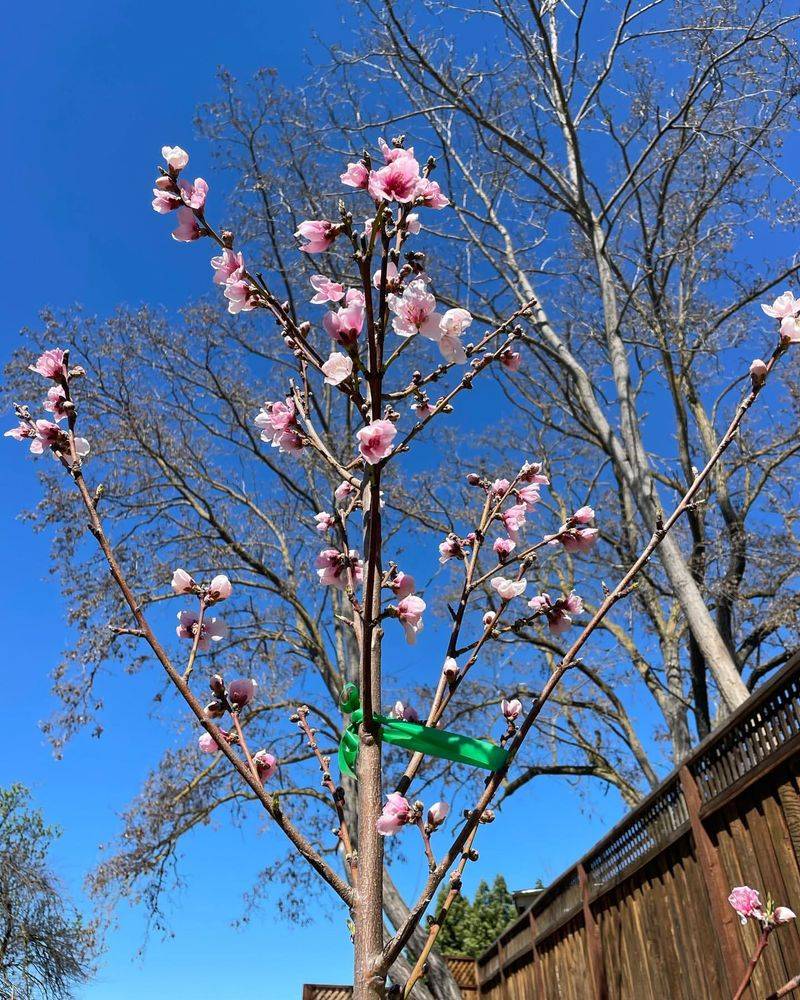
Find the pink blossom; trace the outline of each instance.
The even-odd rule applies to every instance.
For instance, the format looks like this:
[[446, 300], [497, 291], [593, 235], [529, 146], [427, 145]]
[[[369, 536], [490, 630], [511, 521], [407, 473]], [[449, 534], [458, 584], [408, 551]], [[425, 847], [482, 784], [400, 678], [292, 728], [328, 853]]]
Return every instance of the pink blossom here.
[[459, 557], [463, 555], [463, 549], [457, 536], [451, 533], [447, 537], [439, 546], [440, 560], [441, 565], [445, 563], [451, 558]]
[[191, 575], [181, 568], [177, 568], [174, 572], [171, 583], [172, 589], [176, 595], [183, 595], [197, 591], [197, 585]]
[[65, 454], [68, 450], [68, 439], [66, 435], [57, 424], [50, 421], [40, 419], [35, 421], [35, 435], [31, 441], [29, 449], [32, 454], [39, 455], [43, 453], [46, 448], [57, 449]]
[[272, 446], [283, 452], [296, 453], [302, 449], [303, 441], [296, 423], [296, 408], [293, 400], [287, 399], [285, 403], [279, 402], [266, 402], [253, 423], [261, 430], [261, 439], [265, 441], [271, 441]]
[[238, 679], [231, 682], [228, 687], [228, 699], [234, 709], [240, 709], [246, 706], [255, 696], [258, 685], [254, 679]]
[[391, 163], [400, 158], [405, 157], [414, 158], [414, 151], [413, 147], [407, 149], [400, 146], [389, 146], [383, 137], [378, 138], [378, 145], [382, 153], [387, 164]]
[[505, 478], [499, 478], [494, 481], [491, 486], [490, 489], [491, 494], [496, 497], [504, 496], [508, 491], [511, 485], [509, 480]]
[[796, 315], [800, 310], [800, 299], [796, 299], [791, 291], [786, 291], [773, 301], [771, 306], [761, 303], [761, 309], [766, 315], [780, 320]]
[[177, 210], [178, 220], [178, 225], [171, 235], [174, 240], [181, 242], [191, 242], [200, 238], [202, 234], [199, 224], [192, 210], [186, 206], [182, 206]]
[[310, 277], [310, 282], [316, 293], [312, 299], [310, 300], [312, 304], [323, 304], [329, 302], [337, 303], [344, 297], [344, 286], [323, 275], [317, 274]]
[[379, 170], [370, 172], [368, 183], [368, 189], [371, 196], [376, 200], [395, 201], [402, 203], [413, 201], [416, 196], [417, 189], [420, 179], [418, 162], [410, 155], [401, 151], [401, 154]]
[[183, 203], [187, 206], [195, 210], [199, 210], [204, 207], [209, 187], [206, 181], [202, 178], [196, 178], [193, 185], [184, 180], [179, 181], [179, 186]]
[[[399, 273], [396, 264], [392, 261], [388, 261], [386, 268], [386, 285], [389, 286], [397, 279]], [[374, 273], [372, 279], [373, 287], [380, 290], [383, 283], [383, 277], [382, 268], [378, 268]]]
[[301, 222], [294, 234], [296, 238], [307, 241], [298, 249], [307, 253], [317, 253], [326, 251], [333, 244], [336, 234], [335, 226], [330, 221], [324, 220], [313, 221], [307, 220]]
[[[210, 732], [204, 732], [198, 739], [198, 748], [204, 753], [216, 753], [220, 751], [220, 746]], [[224, 738], [228, 738], [229, 732], [219, 727], [219, 733]]]
[[516, 542], [510, 538], [497, 538], [493, 544], [493, 549], [501, 562], [505, 561], [516, 546]]
[[521, 365], [522, 357], [520, 353], [512, 351], [510, 349], [503, 352], [500, 356], [501, 363], [508, 369], [513, 372], [519, 371]]
[[780, 333], [782, 340], [789, 342], [800, 342], [800, 321], [797, 317], [791, 316], [787, 316], [781, 321], [780, 328]]
[[332, 339], [346, 347], [353, 346], [356, 342], [357, 338], [363, 327], [365, 315], [365, 309], [363, 300], [359, 303], [358, 299], [350, 296], [348, 291], [348, 298], [351, 298], [351, 303], [340, 309], [328, 311], [323, 318], [323, 327]]
[[184, 168], [188, 164], [189, 158], [189, 154], [179, 146], [163, 146], [161, 151], [163, 157], [168, 164], [170, 168], [177, 172]]
[[747, 918], [752, 917], [760, 920], [764, 914], [758, 891], [746, 886], [733, 888], [727, 900], [739, 916], [742, 924], [746, 924]]
[[414, 644], [418, 633], [423, 629], [422, 615], [426, 608], [426, 603], [418, 595], [411, 595], [398, 602], [397, 613], [405, 633], [406, 641], [410, 644]]
[[459, 339], [464, 330], [468, 328], [472, 321], [472, 316], [467, 310], [460, 308], [454, 308], [446, 311], [439, 322], [439, 335], [436, 339], [443, 357], [448, 363], [466, 364], [467, 358], [464, 348]]
[[247, 278], [243, 277], [241, 271], [237, 271], [229, 277], [225, 284], [224, 295], [228, 302], [228, 313], [235, 315], [241, 312], [251, 311], [256, 307], [258, 300], [256, 291]]
[[783, 906], [779, 906], [774, 909], [773, 916], [774, 922], [779, 925], [790, 921], [796, 919], [796, 915], [790, 908]]
[[490, 582], [492, 587], [503, 601], [509, 601], [516, 597], [520, 596], [525, 591], [527, 584], [527, 580], [523, 578], [519, 580], [510, 580], [501, 576], [495, 576]]
[[330, 355], [327, 361], [321, 366], [321, 370], [325, 377], [324, 382], [335, 387], [351, 376], [353, 369], [353, 362], [351, 358], [338, 352], [334, 351]]
[[523, 466], [520, 472], [519, 479], [526, 483], [537, 485], [549, 485], [549, 478], [541, 473], [542, 467], [541, 463], [526, 463]]
[[427, 815], [427, 823], [432, 828], [438, 827], [444, 823], [449, 812], [450, 807], [445, 801], [438, 801], [429, 808]]
[[272, 754], [263, 749], [261, 749], [254, 754], [252, 760], [256, 767], [258, 775], [262, 783], [269, 779], [277, 770], [277, 758]]
[[525, 524], [526, 520], [527, 504], [521, 503], [508, 508], [499, 514], [506, 531], [511, 539], [517, 540], [519, 530]]
[[182, 204], [182, 200], [179, 194], [173, 191], [161, 189], [157, 187], [153, 189], [154, 197], [151, 203], [153, 209], [159, 214], [166, 214], [179, 208]]
[[376, 464], [385, 459], [392, 451], [392, 442], [398, 431], [393, 423], [387, 420], [380, 419], [373, 421], [368, 425], [357, 432], [356, 436], [359, 441], [359, 452], [367, 463]]
[[215, 284], [225, 284], [235, 275], [244, 270], [244, 262], [242, 253], [234, 253], [233, 250], [226, 248], [221, 255], [211, 258], [211, 265], [215, 272], [213, 280]]
[[58, 421], [65, 419], [68, 415], [68, 411], [64, 406], [66, 399], [66, 392], [62, 385], [55, 385], [48, 389], [47, 396], [43, 403], [43, 408], [47, 411], [53, 413], [55, 420]]
[[411, 410], [419, 420], [424, 420], [430, 416], [435, 412], [435, 407], [426, 399], [418, 400], [412, 405]]
[[362, 161], [348, 163], [347, 170], [340, 175], [340, 181], [345, 185], [357, 189], [367, 189], [369, 178], [369, 170]]
[[334, 527], [335, 523], [335, 518], [330, 513], [322, 511], [315, 515], [316, 529], [318, 532], [323, 533]]
[[4, 432], [4, 436], [13, 438], [18, 441], [36, 439], [36, 428], [24, 421], [20, 421], [17, 427], [12, 428]]
[[426, 178], [422, 178], [418, 183], [415, 192], [415, 200], [420, 202], [425, 207], [436, 209], [440, 209], [444, 208], [450, 204], [449, 199], [445, 197], [440, 188], [438, 182], [430, 180]]
[[412, 810], [410, 803], [398, 792], [392, 792], [387, 797], [387, 802], [383, 808], [381, 817], [377, 821], [376, 828], [380, 835], [385, 836], [395, 834], [406, 824], [410, 821]]
[[585, 525], [595, 518], [595, 512], [593, 508], [589, 506], [581, 506], [572, 516], [571, 520], [575, 523]]
[[539, 485], [535, 484], [527, 484], [516, 491], [517, 498], [525, 505], [527, 512], [531, 512], [536, 504], [540, 501]]
[[443, 317], [435, 311], [436, 302], [434, 297], [427, 289], [424, 281], [417, 279], [410, 282], [401, 295], [390, 294], [387, 299], [390, 310], [395, 314], [392, 324], [395, 333], [403, 337], [409, 337], [419, 333], [438, 342], [441, 337], [440, 323]]
[[348, 567], [352, 567], [356, 584], [361, 583], [363, 578], [363, 564], [355, 550], [351, 549], [347, 557], [337, 549], [330, 548], [321, 551], [317, 557], [315, 563], [318, 577], [322, 585], [334, 587], [343, 591], [349, 586], [349, 572]]
[[515, 720], [522, 712], [522, 704], [520, 700], [515, 698], [510, 700], [503, 699], [501, 702], [501, 711], [504, 717], [509, 721]]
[[356, 492], [356, 486], [345, 480], [337, 486], [334, 492], [334, 496], [337, 502], [343, 501]]
[[217, 574], [211, 581], [206, 591], [206, 604], [211, 604], [229, 598], [232, 592], [232, 585], [228, 577], [223, 574]]
[[34, 365], [29, 366], [29, 370], [48, 378], [55, 379], [61, 379], [63, 375], [63, 368], [65, 357], [65, 351], [61, 349], [51, 349], [46, 351], [39, 357]]
[[[202, 651], [207, 650], [212, 642], [218, 642], [227, 635], [227, 626], [219, 619], [206, 617], [202, 623], [198, 645], [198, 649]], [[179, 623], [176, 630], [177, 637], [193, 640], [196, 634], [199, 618], [196, 612], [184, 611], [177, 614]]]
[[401, 701], [397, 700], [389, 713], [389, 717], [409, 722], [419, 722], [419, 716], [416, 710], [411, 705], [406, 705]]
[[399, 571], [391, 581], [389, 585], [396, 597], [400, 600], [410, 596], [415, 590], [415, 578], [409, 574]]

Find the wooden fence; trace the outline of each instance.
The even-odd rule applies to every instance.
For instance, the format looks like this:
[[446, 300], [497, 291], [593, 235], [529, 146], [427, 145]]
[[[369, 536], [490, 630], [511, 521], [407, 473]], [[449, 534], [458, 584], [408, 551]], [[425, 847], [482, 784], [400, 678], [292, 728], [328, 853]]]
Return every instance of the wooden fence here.
[[[588, 853], [550, 885], [477, 961], [478, 995], [493, 1000], [649, 1000], [671, 998], [716, 1000], [732, 996], [758, 935], [752, 921], [742, 927], [726, 900], [732, 885], [750, 884], [800, 913], [800, 653], [796, 655], [715, 731], [656, 789]], [[795, 922], [776, 930], [755, 975], [753, 997], [763, 997], [800, 972], [800, 935]]]

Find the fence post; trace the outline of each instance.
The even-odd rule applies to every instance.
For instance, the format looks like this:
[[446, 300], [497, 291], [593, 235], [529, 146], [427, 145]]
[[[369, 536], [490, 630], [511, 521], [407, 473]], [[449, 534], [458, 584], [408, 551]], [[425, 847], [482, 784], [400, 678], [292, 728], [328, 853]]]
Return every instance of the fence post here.
[[725, 976], [731, 993], [735, 991], [744, 974], [745, 966], [739, 943], [739, 937], [734, 910], [726, 903], [730, 889], [716, 849], [700, 816], [701, 800], [696, 780], [685, 764], [678, 772], [690, 820], [697, 858], [708, 895], [712, 918], [718, 931], [723, 960]]
[[597, 1000], [607, 1000], [608, 995], [600, 930], [591, 907], [589, 895], [589, 884], [587, 874], [582, 863], [578, 863], [576, 867], [582, 895], [583, 912], [593, 996]]

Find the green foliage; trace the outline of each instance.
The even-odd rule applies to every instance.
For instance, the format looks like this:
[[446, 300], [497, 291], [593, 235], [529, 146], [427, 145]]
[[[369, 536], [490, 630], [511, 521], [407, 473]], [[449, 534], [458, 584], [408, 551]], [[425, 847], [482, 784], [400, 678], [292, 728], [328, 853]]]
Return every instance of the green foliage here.
[[[455, 900], [437, 939], [437, 945], [443, 954], [458, 954], [477, 957], [490, 946], [502, 931], [516, 916], [513, 899], [503, 876], [498, 874], [491, 887], [483, 879], [477, 887], [472, 903], [462, 895]], [[437, 902], [440, 908], [447, 893], [443, 889]]]
[[20, 784], [0, 789], [0, 997], [12, 996], [20, 1000], [39, 998], [47, 1000], [63, 1000], [73, 994], [71, 989], [89, 979], [97, 949], [96, 926], [86, 923], [71, 906], [47, 863], [50, 848], [61, 832], [56, 828], [45, 824], [41, 812], [31, 807], [29, 791]]

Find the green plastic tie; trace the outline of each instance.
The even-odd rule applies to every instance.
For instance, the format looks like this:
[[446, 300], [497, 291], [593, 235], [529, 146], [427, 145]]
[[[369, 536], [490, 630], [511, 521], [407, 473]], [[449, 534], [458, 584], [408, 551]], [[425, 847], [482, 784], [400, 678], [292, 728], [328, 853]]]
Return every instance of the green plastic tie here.
[[[507, 750], [493, 743], [416, 723], [390, 718], [377, 714], [373, 716], [380, 728], [380, 738], [387, 743], [429, 756], [446, 759], [496, 772], [507, 760]], [[363, 719], [358, 690], [354, 684], [346, 684], [340, 697], [340, 705], [344, 713], [351, 714], [350, 723], [343, 732], [338, 749], [338, 760], [340, 772], [355, 777], [355, 770], [360, 744], [358, 728]]]

